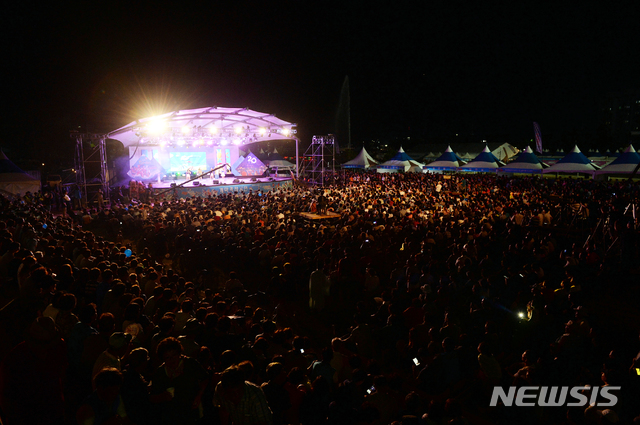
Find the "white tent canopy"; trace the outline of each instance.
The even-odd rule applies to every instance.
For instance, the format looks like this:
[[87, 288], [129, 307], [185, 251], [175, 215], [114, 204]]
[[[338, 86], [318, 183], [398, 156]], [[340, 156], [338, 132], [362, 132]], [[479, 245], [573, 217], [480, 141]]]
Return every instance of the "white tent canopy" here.
[[27, 174], [6, 157], [5, 153], [0, 150], [0, 190], [15, 195], [24, 195], [28, 192], [35, 193], [41, 189], [41, 185], [39, 180], [33, 178]]
[[499, 147], [491, 152], [495, 157], [501, 161], [506, 162], [510, 160], [520, 152], [520, 150], [508, 143], [504, 143]]
[[296, 165], [284, 159], [274, 147], [273, 151], [264, 162], [268, 167], [281, 170], [284, 169], [295, 169]]
[[364, 147], [362, 149], [355, 158], [341, 165], [344, 168], [352, 168], [367, 169], [378, 164], [368, 153]]

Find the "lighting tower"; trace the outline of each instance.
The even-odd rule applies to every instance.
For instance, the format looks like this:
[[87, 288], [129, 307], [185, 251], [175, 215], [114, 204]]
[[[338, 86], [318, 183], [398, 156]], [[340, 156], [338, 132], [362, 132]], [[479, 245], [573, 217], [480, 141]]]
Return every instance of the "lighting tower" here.
[[110, 190], [107, 161], [106, 148], [106, 135], [102, 134], [71, 132], [71, 137], [75, 139], [76, 143], [75, 165], [76, 175], [76, 183], [81, 192], [81, 206], [86, 207], [95, 200], [99, 189], [102, 189], [104, 202], [108, 204], [110, 196]]
[[310, 184], [322, 186], [328, 181], [328, 174], [335, 175], [335, 139], [333, 134], [328, 135], [314, 135], [312, 139], [312, 143], [304, 154], [305, 168], [304, 174]]

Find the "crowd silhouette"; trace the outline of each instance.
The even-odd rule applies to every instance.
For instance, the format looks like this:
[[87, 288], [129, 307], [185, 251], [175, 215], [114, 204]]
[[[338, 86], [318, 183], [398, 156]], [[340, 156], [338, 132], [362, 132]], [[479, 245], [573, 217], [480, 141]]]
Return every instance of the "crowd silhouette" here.
[[[242, 191], [203, 198], [138, 200], [131, 192], [108, 205], [105, 199], [97, 207], [56, 210], [41, 195], [0, 199], [0, 357], [0, 417], [6, 425], [23, 424], [361, 424], [563, 424], [632, 423], [640, 414], [640, 344], [634, 303], [640, 260], [636, 207], [640, 193], [638, 183], [484, 175], [340, 173], [325, 188], [290, 187], [268, 192]], [[615, 406], [563, 406], [520, 408], [488, 405], [495, 386], [622, 386]], [[313, 205], [338, 215], [325, 219], [303, 218]]]

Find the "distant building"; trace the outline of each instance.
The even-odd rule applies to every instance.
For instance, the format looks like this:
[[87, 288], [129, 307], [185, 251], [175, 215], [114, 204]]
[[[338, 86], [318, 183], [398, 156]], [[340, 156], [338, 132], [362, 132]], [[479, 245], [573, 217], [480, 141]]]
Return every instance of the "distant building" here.
[[605, 136], [618, 147], [625, 146], [629, 144], [640, 141], [640, 91], [635, 92], [617, 93], [609, 93], [606, 97], [602, 111], [601, 119], [602, 121], [601, 126], [604, 130]]

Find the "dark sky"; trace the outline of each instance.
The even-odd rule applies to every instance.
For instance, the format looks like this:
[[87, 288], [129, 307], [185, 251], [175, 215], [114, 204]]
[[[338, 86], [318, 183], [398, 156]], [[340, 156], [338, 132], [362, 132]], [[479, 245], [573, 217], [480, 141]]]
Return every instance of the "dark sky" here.
[[73, 151], [68, 131], [80, 125], [87, 131], [107, 132], [140, 118], [170, 111], [207, 106], [248, 107], [298, 124], [298, 135], [306, 142], [314, 135], [335, 132], [342, 84], [347, 74], [350, 82], [353, 142], [401, 135], [428, 141], [456, 133], [471, 134], [479, 140], [499, 133], [517, 140], [532, 138], [532, 121], [539, 121], [544, 137], [595, 129], [598, 110], [607, 92], [640, 89], [640, 1], [593, 2], [463, 1], [341, 1], [238, 1], [178, 2], [152, 1], [15, 2], [5, 9], [2, 16], [4, 131], [0, 144], [14, 157], [44, 157]]

